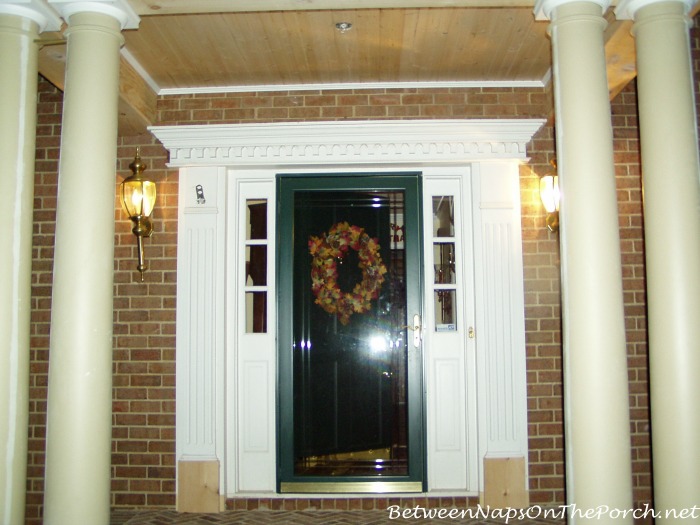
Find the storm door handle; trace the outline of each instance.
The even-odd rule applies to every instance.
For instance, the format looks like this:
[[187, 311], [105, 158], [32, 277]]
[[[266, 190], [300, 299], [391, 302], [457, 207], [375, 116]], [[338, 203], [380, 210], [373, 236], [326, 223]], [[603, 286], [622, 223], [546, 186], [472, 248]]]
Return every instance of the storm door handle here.
[[407, 325], [400, 327], [403, 329], [407, 329], [413, 331], [413, 343], [415, 348], [420, 348], [421, 339], [422, 335], [421, 316], [419, 314], [415, 314], [413, 318], [413, 325]]

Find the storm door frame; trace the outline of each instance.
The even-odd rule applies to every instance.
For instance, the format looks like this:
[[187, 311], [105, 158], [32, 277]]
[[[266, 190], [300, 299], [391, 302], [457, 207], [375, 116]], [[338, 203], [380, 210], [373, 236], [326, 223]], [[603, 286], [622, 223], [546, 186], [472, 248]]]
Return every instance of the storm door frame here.
[[[291, 239], [293, 234], [293, 204], [295, 191], [332, 190], [366, 190], [370, 188], [380, 190], [404, 190], [406, 207], [404, 215], [405, 232], [412, 232], [413, 241], [405, 245], [407, 265], [405, 279], [412, 284], [413, 293], [409, 293], [407, 299], [407, 316], [412, 319], [413, 314], [423, 315], [424, 307], [422, 196], [423, 182], [421, 172], [390, 172], [379, 170], [375, 172], [345, 173], [311, 173], [285, 174], [277, 176], [277, 238], [276, 242], [278, 378], [277, 421], [278, 448], [277, 492], [316, 493], [354, 493], [423, 492], [427, 490], [426, 461], [426, 415], [423, 379], [424, 343], [417, 349], [409, 342], [408, 399], [408, 476], [388, 476], [380, 478], [371, 476], [321, 476], [307, 477], [295, 475], [293, 464], [293, 403], [290, 395], [292, 391], [291, 376], [283, 372], [292, 370], [292, 325], [293, 321], [292, 288], [293, 263], [290, 243], [283, 243], [281, 239]], [[412, 342], [413, 338], [409, 331], [405, 339]], [[366, 184], [371, 178], [371, 186]]]

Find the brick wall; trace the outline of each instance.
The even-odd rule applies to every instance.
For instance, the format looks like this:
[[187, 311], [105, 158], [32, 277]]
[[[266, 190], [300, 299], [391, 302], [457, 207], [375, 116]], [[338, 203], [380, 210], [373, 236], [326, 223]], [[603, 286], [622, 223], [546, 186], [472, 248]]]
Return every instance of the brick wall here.
[[[177, 171], [166, 170], [167, 151], [151, 137], [119, 137], [116, 185], [132, 172], [127, 167], [133, 159], [137, 145], [141, 147], [141, 156], [149, 167], [148, 172], [158, 181], [158, 195], [153, 237], [145, 241], [146, 258], [150, 266], [143, 284], [136, 271], [136, 246], [130, 223], [115, 198], [114, 330], [112, 499], [115, 506], [174, 506], [175, 338], [175, 300], [177, 216]], [[26, 520], [28, 524], [41, 523], [41, 508], [43, 500], [43, 482], [52, 274], [62, 102], [62, 94], [45, 81], [40, 80], [39, 87], [33, 252], [29, 446]]]
[[632, 468], [635, 485], [635, 501], [652, 501], [651, 479], [650, 422], [648, 386], [648, 371], [644, 237], [642, 210], [642, 191], [636, 93], [634, 81], [616, 98], [612, 107], [619, 222], [623, 265], [622, 270], [629, 376], [632, 452]]
[[118, 183], [131, 173], [128, 166], [134, 158], [136, 145], [140, 146], [141, 157], [148, 167], [147, 172], [157, 183], [157, 202], [154, 214], [154, 233], [145, 243], [145, 254], [148, 266], [143, 284], [136, 269], [136, 240], [131, 231], [132, 225], [117, 202], [115, 209], [116, 226], [115, 230], [113, 424], [112, 489], [113, 505], [135, 507], [173, 506], [175, 502], [175, 463], [174, 459], [175, 421], [175, 334], [178, 176], [176, 171], [165, 169], [167, 154], [163, 147], [148, 138], [122, 137], [118, 149]]
[[[154, 236], [145, 242], [146, 256], [150, 266], [145, 283], [140, 283], [135, 268], [136, 251], [131, 226], [115, 200], [114, 394], [113, 413], [112, 501], [115, 508], [174, 506], [175, 476], [174, 459], [175, 303], [177, 214], [177, 171], [166, 169], [167, 152], [150, 136], [119, 137], [117, 183], [129, 173], [128, 166], [138, 145], [149, 172], [159, 184]], [[521, 169], [521, 188], [525, 282], [531, 501], [538, 504], [564, 503], [564, 479], [558, 236], [547, 231], [538, 194], [538, 176], [549, 168], [549, 161], [554, 155], [554, 129], [546, 125], [527, 148], [532, 161]], [[349, 119], [549, 117], [552, 96], [548, 89], [491, 89], [379, 90], [356, 90], [321, 92], [289, 92], [172, 96], [159, 98], [159, 124], [197, 124]], [[39, 523], [42, 503], [47, 372], [48, 361], [52, 258], [60, 129], [61, 94], [41, 80], [37, 150], [34, 246], [29, 465], [27, 523]], [[643, 250], [640, 209], [641, 198], [633, 85], [616, 98], [613, 106], [629, 359], [635, 488], [635, 501], [644, 502], [650, 499]]]
[[562, 396], [560, 279], [559, 258], [559, 238], [557, 233], [549, 232], [545, 223], [545, 213], [539, 197], [539, 176], [553, 172], [550, 162], [554, 157], [554, 127], [548, 126], [536, 135], [528, 148], [530, 162], [520, 168], [521, 194], [521, 210], [524, 268], [528, 406], [530, 495], [532, 504], [564, 503], [563, 407]]
[[270, 122], [286, 121], [396, 119], [489, 118], [540, 117], [547, 114], [551, 105], [550, 98], [545, 89], [480, 88], [472, 89], [419, 89], [394, 89], [311, 91], [303, 92], [227, 93], [161, 97], [158, 102], [158, 123], [162, 125]]

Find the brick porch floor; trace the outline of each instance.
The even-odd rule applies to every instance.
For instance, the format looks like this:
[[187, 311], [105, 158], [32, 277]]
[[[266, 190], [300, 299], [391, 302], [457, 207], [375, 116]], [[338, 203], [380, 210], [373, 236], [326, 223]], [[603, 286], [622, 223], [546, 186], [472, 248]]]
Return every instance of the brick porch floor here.
[[[282, 511], [264, 510], [240, 511], [228, 511], [217, 514], [201, 514], [179, 513], [172, 511], [120, 511], [112, 512], [111, 525], [265, 525], [287, 524], [298, 525], [354, 525], [409, 524], [413, 525], [436, 524], [450, 524], [471, 525], [484, 524], [499, 525], [506, 524], [505, 519], [478, 518], [470, 519], [405, 518], [390, 519], [389, 510], [355, 510], [351, 511], [331, 510]], [[510, 519], [507, 523], [518, 525], [562, 525], [567, 522], [563, 519], [551, 519], [538, 518], [521, 520]]]

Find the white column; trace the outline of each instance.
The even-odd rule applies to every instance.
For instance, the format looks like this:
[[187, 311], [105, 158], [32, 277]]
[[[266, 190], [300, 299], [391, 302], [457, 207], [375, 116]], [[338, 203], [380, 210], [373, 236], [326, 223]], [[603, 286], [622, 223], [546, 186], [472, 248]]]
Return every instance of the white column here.
[[49, 368], [44, 516], [46, 525], [108, 524], [110, 519], [110, 479], [111, 439], [114, 213], [119, 80], [119, 49], [123, 42], [121, 31], [126, 25], [132, 12], [126, 3], [120, 6], [117, 2], [54, 2], [67, 22], [67, 60], [59, 172]]
[[[619, 18], [633, 18], [637, 57], [637, 77], [643, 181], [647, 287], [653, 472], [655, 507], [660, 511], [700, 506], [700, 380], [700, 220], [700, 176], [697, 125], [689, 35], [690, 21], [686, 15], [694, 2], [674, 0], [660, 2], [650, 1], [622, 1], [616, 12]], [[687, 520], [662, 518], [657, 523], [679, 523]]]
[[0, 127], [0, 157], [3, 167], [0, 171], [0, 195], [4, 198], [0, 209], [0, 237], [2, 244], [0, 251], [0, 523], [7, 525], [20, 525], [24, 523], [27, 454], [29, 358], [30, 340], [31, 278], [34, 172], [37, 94], [37, 67], [38, 47], [35, 41], [43, 29], [56, 30], [60, 27], [60, 18], [45, 5], [37, 2], [0, 3]]
[[[602, 15], [607, 6], [606, 0], [596, 1], [546, 0], [537, 2], [536, 9], [551, 20], [550, 35], [552, 40], [556, 129], [557, 159], [562, 197], [560, 215], [563, 331], [564, 407], [567, 502], [584, 511], [606, 505], [611, 508], [628, 509], [632, 507], [632, 488], [629, 401], [618, 216], [614, 170], [611, 116], [607, 86], [603, 31], [606, 23]], [[598, 519], [570, 513], [570, 523], [600, 523]], [[633, 523], [632, 516], [616, 519], [605, 516], [604, 522]]]

